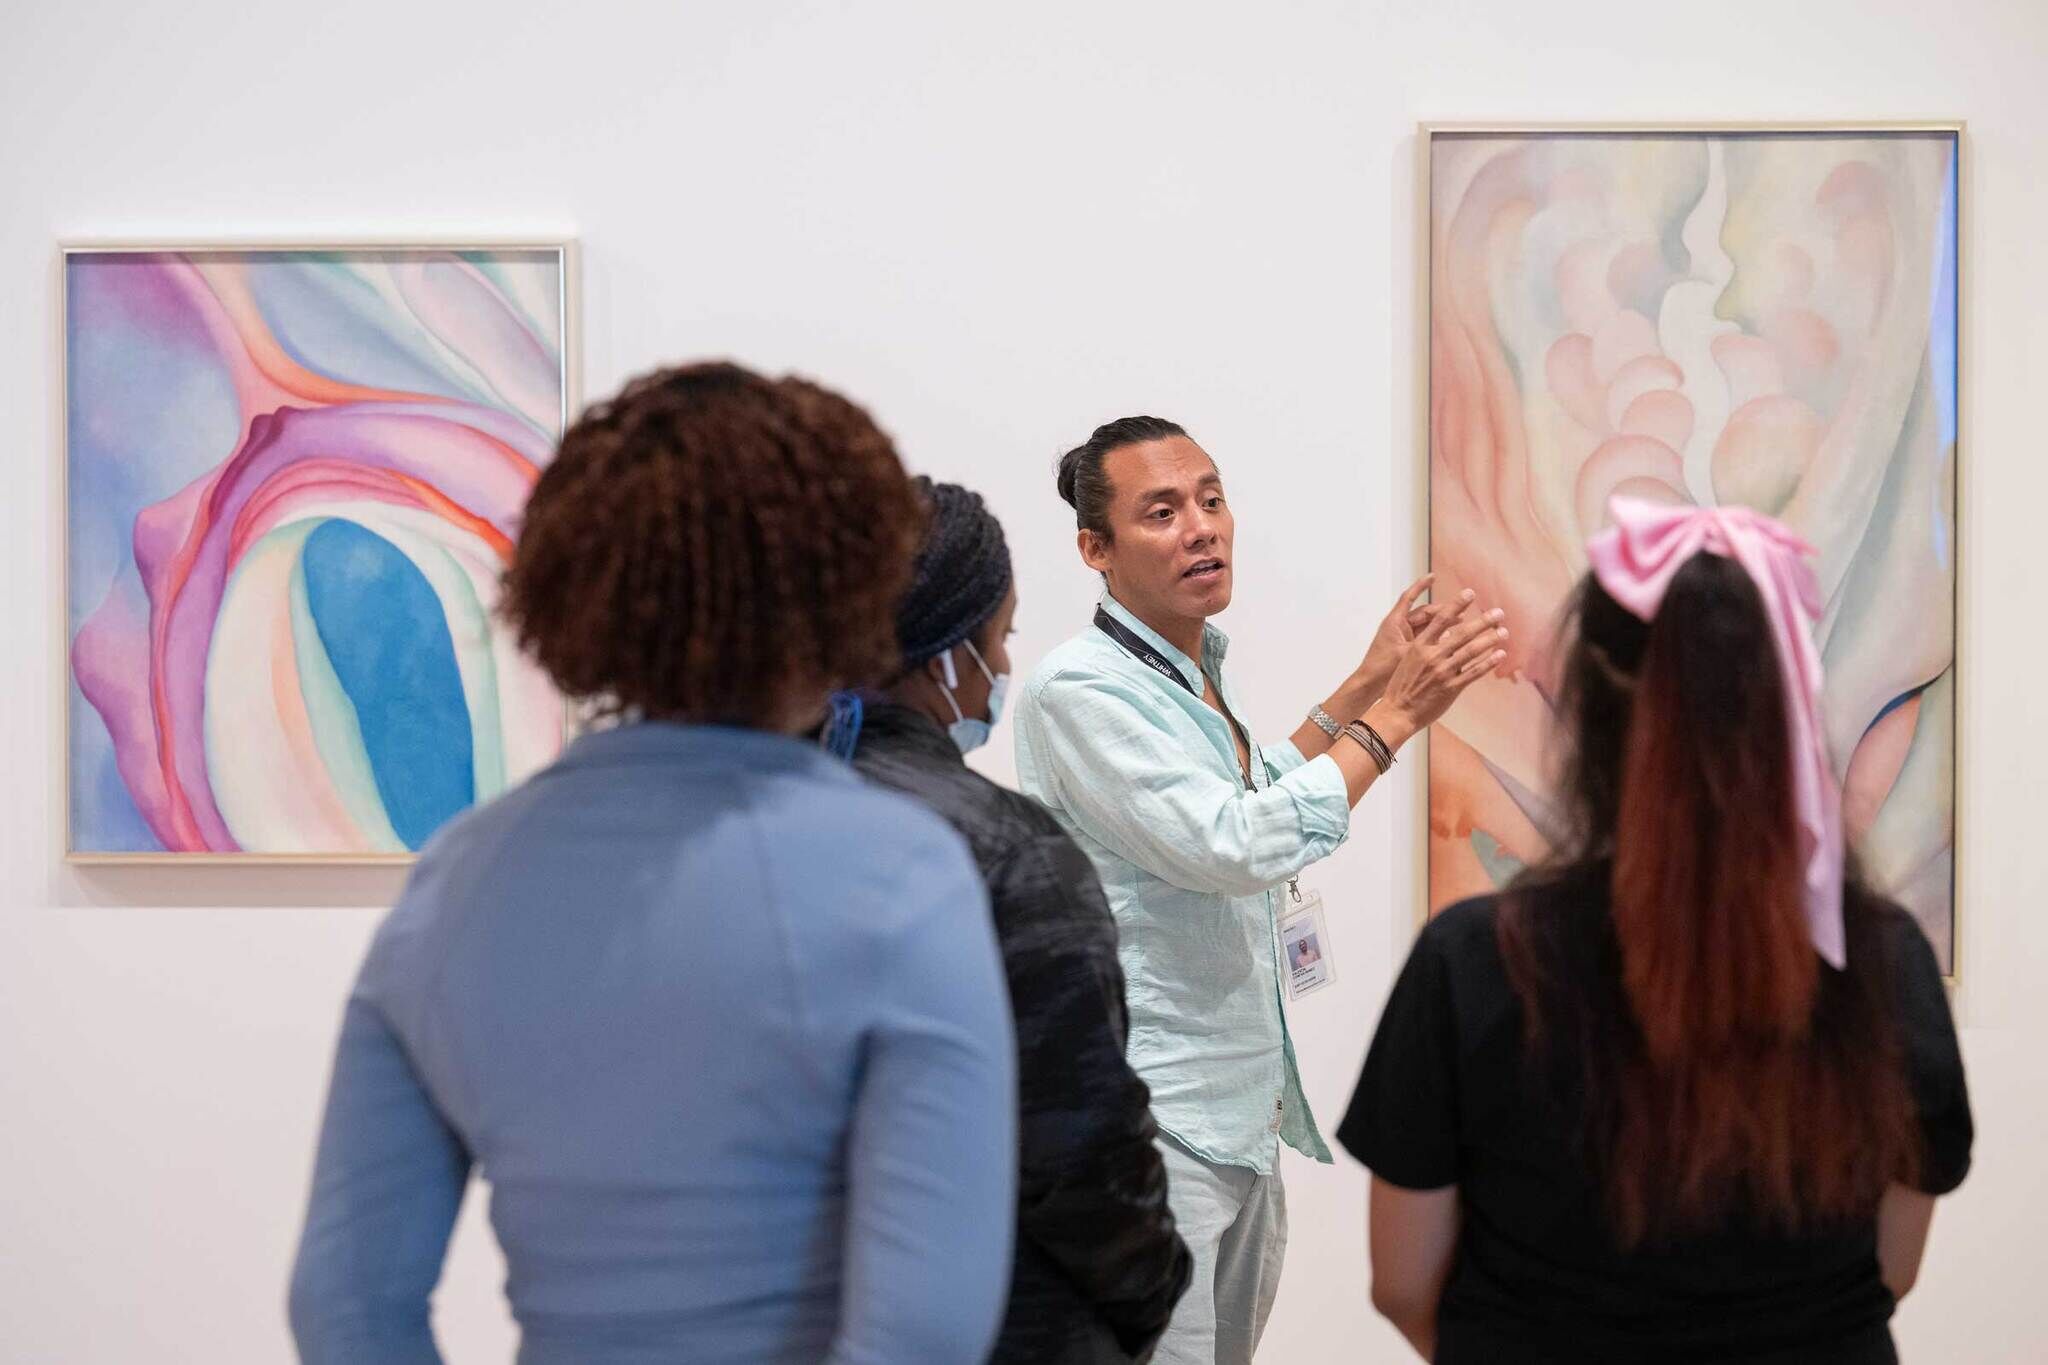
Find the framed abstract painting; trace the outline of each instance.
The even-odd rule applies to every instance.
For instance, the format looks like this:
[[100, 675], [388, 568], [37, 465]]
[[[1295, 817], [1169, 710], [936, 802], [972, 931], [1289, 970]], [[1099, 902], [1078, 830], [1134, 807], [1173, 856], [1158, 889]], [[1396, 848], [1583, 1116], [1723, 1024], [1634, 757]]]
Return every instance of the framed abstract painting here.
[[1547, 850], [1550, 721], [1559, 609], [1587, 566], [1583, 547], [1616, 492], [1687, 504], [1753, 506], [1787, 522], [1815, 546], [1826, 609], [1818, 631], [1826, 674], [1824, 718], [1849, 838], [1871, 880], [1915, 913], [1950, 974], [1955, 960], [1956, 693], [1960, 124], [1770, 128], [1434, 127], [1426, 129], [1429, 553], [1440, 591], [1470, 588], [1507, 609], [1513, 652], [1501, 676], [1474, 687], [1433, 734], [1428, 790], [1429, 908], [1496, 887]]
[[404, 861], [449, 818], [546, 764], [564, 744], [567, 708], [493, 615], [499, 584], [527, 494], [555, 447], [571, 408], [572, 259], [567, 243], [483, 246], [70, 247], [63, 250], [67, 664], [67, 857], [74, 861], [291, 859], [311, 861]]

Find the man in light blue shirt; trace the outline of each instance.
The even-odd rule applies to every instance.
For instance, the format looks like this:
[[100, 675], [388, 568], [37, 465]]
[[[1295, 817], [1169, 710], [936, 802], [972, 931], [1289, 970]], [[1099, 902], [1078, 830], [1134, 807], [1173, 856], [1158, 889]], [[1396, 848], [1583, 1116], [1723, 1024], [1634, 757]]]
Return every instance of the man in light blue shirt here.
[[1391, 764], [1395, 752], [1504, 657], [1500, 612], [1472, 612], [1470, 592], [1444, 607], [1412, 607], [1429, 580], [1413, 584], [1382, 623], [1362, 663], [1283, 744], [1253, 743], [1222, 673], [1228, 640], [1207, 621], [1231, 602], [1233, 521], [1214, 462], [1176, 423], [1140, 416], [1106, 424], [1061, 461], [1060, 493], [1076, 509], [1081, 555], [1107, 587], [1093, 625], [1047, 655], [1025, 689], [1016, 711], [1020, 786], [1048, 807], [1096, 864], [1118, 924], [1131, 1021], [1129, 1059], [1152, 1090], [1177, 1220], [1195, 1258], [1195, 1278], [1154, 1358], [1161, 1365], [1248, 1364], [1274, 1299], [1285, 1241], [1285, 1203], [1276, 1165], [1279, 1140], [1325, 1163], [1331, 1159], [1303, 1095], [1278, 992], [1275, 891], [1346, 839], [1350, 808]]

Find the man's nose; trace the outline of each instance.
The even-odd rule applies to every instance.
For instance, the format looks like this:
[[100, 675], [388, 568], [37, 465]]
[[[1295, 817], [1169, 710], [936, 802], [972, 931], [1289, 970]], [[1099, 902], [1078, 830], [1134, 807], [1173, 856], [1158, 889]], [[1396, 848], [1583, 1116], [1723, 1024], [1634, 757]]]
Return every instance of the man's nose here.
[[1204, 509], [1196, 509], [1185, 522], [1185, 543], [1191, 548], [1202, 545], [1214, 539], [1217, 533], [1217, 522], [1213, 514]]

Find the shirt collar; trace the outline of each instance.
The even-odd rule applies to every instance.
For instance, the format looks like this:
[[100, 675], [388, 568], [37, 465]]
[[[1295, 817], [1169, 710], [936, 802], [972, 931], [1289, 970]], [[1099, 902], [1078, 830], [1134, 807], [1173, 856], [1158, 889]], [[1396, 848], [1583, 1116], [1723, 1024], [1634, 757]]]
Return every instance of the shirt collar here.
[[1178, 670], [1198, 697], [1202, 695], [1205, 668], [1219, 674], [1229, 644], [1228, 637], [1214, 625], [1205, 622], [1203, 644], [1204, 661], [1198, 663], [1172, 645], [1128, 610], [1106, 590], [1101, 599], [1101, 606], [1109, 614], [1151, 645]]

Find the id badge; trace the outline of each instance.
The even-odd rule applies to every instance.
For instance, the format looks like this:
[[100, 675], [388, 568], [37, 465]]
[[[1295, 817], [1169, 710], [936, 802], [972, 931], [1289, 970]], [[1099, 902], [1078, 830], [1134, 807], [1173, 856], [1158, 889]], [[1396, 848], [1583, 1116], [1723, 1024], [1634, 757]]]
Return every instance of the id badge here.
[[1334, 966], [1325, 926], [1323, 904], [1319, 891], [1311, 891], [1304, 897], [1290, 887], [1287, 913], [1280, 923], [1281, 950], [1287, 976], [1287, 987], [1290, 1000], [1299, 998], [1329, 985], [1334, 979]]

